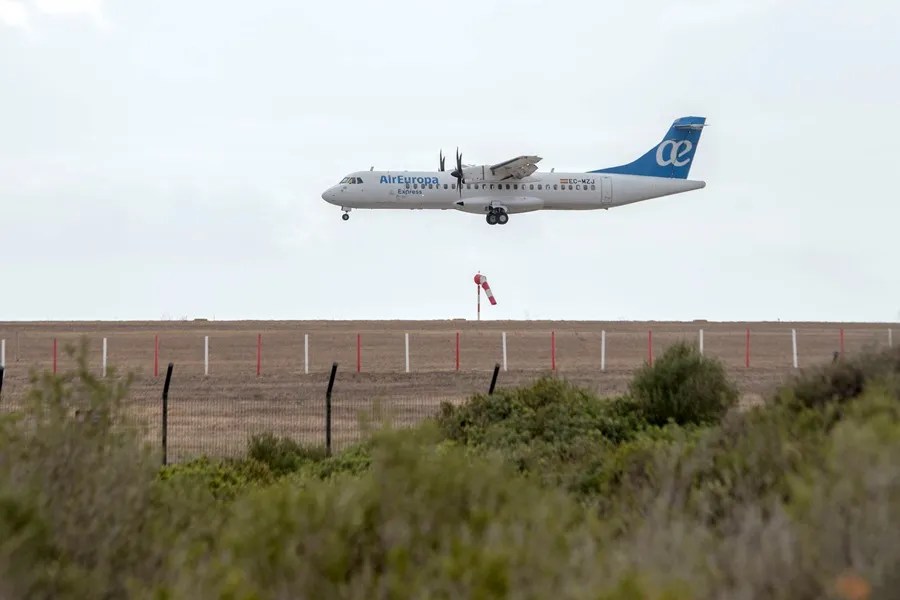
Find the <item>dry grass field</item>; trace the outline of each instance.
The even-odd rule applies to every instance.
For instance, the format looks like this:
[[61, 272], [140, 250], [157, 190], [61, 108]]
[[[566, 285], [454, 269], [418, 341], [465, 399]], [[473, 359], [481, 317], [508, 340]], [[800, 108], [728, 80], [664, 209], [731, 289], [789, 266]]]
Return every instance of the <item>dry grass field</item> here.
[[[433, 413], [442, 401], [456, 402], [488, 388], [495, 363], [502, 363], [501, 332], [506, 332], [508, 371], [501, 371], [497, 387], [517, 385], [551, 372], [551, 332], [555, 339], [556, 374], [607, 396], [624, 391], [632, 372], [647, 359], [651, 330], [653, 356], [661, 354], [669, 344], [681, 339], [697, 341], [702, 327], [705, 354], [721, 359], [748, 398], [764, 396], [792, 372], [792, 329], [796, 329], [800, 368], [830, 360], [841, 347], [841, 329], [846, 354], [888, 344], [890, 324], [785, 323], [460, 321], [280, 321], [42, 322], [0, 323], [0, 339], [6, 339], [6, 373], [0, 406], [15, 406], [21, 399], [31, 371], [52, 369], [53, 339], [57, 339], [59, 372], [74, 365], [64, 348], [88, 340], [91, 364], [100, 374], [103, 337], [108, 341], [108, 364], [119, 372], [133, 372], [136, 378], [130, 403], [147, 424], [150, 440], [160, 440], [161, 395], [167, 363], [175, 364], [169, 398], [168, 456], [171, 462], [205, 453], [220, 456], [242, 451], [248, 435], [266, 430], [312, 443], [324, 443], [324, 397], [332, 362], [339, 365], [333, 397], [333, 442], [336, 448], [359, 438], [359, 416], [370, 417], [382, 408], [395, 424], [410, 424]], [[204, 335], [210, 337], [209, 377], [204, 377]], [[601, 330], [606, 332], [606, 369], [601, 371]], [[410, 373], [405, 373], [405, 332], [410, 336]], [[159, 375], [154, 377], [154, 336], [159, 338]], [[309, 375], [304, 368], [304, 335], [309, 334]], [[261, 375], [256, 377], [258, 334], [262, 336]], [[750, 328], [750, 368], [746, 367], [746, 328]], [[459, 333], [460, 363], [456, 371], [456, 337]], [[360, 340], [360, 373], [357, 369], [357, 334]]]

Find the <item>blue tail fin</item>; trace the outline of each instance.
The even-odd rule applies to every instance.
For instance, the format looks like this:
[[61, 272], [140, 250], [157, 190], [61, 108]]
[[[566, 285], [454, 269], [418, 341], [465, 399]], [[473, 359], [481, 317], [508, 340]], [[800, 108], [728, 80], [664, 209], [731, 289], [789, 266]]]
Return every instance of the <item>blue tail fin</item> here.
[[589, 171], [593, 173], [613, 173], [687, 179], [705, 122], [705, 117], [688, 116], [676, 119], [661, 142], [635, 161], [626, 165]]

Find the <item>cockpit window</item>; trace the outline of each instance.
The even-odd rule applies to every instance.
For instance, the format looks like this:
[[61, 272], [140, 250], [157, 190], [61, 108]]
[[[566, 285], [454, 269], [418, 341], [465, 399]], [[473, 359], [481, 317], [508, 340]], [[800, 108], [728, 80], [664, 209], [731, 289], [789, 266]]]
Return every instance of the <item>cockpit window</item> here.
[[356, 183], [361, 184], [363, 183], [363, 181], [361, 177], [357, 177], [356, 179]]
[[349, 183], [351, 178], [347, 177], [345, 177], [338, 183], [340, 184], [344, 184]]
[[340, 184], [359, 184], [363, 183], [363, 181], [361, 177], [344, 177], [340, 182]]

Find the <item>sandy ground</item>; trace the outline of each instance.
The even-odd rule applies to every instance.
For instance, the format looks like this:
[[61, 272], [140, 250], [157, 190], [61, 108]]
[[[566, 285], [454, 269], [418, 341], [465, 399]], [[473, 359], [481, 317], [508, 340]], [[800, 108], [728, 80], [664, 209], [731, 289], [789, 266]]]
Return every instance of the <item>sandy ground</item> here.
[[[556, 375], [608, 396], [624, 391], [634, 370], [647, 360], [651, 340], [653, 356], [659, 356], [669, 344], [680, 339], [697, 341], [703, 328], [705, 354], [721, 359], [749, 402], [760, 402], [793, 372], [791, 330], [796, 328], [800, 368], [827, 361], [841, 348], [840, 329], [846, 354], [888, 344], [890, 324], [591, 322], [459, 321], [405, 322], [289, 321], [215, 322], [201, 321], [0, 323], [0, 339], [6, 339], [6, 371], [0, 406], [8, 408], [21, 402], [31, 372], [52, 368], [53, 339], [58, 340], [57, 370], [71, 369], [73, 361], [64, 348], [87, 340], [91, 366], [101, 373], [102, 339], [107, 337], [109, 366], [136, 376], [129, 404], [148, 427], [147, 437], [158, 445], [161, 435], [161, 396], [167, 363], [174, 363], [169, 399], [167, 458], [172, 462], [203, 454], [222, 456], [240, 453], [252, 433], [271, 431], [313, 444], [325, 444], [325, 394], [332, 362], [339, 363], [333, 395], [332, 444], [337, 449], [362, 436], [359, 420], [384, 410], [396, 424], [412, 424], [437, 412], [441, 402], [457, 402], [488, 389], [494, 365], [502, 362], [502, 332], [506, 332], [508, 371], [500, 371], [497, 388], [525, 383], [552, 371], [552, 346], [555, 342]], [[204, 378], [204, 335], [210, 338], [210, 375]], [[404, 333], [410, 335], [410, 373], [405, 372]], [[159, 375], [154, 377], [154, 337], [159, 336]], [[601, 332], [606, 331], [606, 369], [601, 371]], [[309, 375], [304, 369], [304, 335], [309, 334]], [[750, 368], [745, 367], [746, 328], [750, 329]], [[262, 334], [261, 373], [257, 378], [257, 340]], [[460, 366], [456, 371], [456, 335], [460, 340]], [[360, 338], [360, 373], [357, 369], [357, 334]]]

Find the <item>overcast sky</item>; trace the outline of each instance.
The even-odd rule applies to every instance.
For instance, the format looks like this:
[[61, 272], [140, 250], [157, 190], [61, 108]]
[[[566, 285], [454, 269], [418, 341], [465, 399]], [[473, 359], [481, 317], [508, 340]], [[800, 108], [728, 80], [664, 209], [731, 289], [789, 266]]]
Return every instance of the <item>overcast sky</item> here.
[[[900, 320], [900, 199], [895, 182], [900, 151], [900, 4], [893, 0], [729, 0], [590, 2], [569, 0], [328, 2], [197, 0], [0, 0], [0, 320], [212, 318], [220, 319], [475, 318], [475, 271], [486, 273], [499, 305], [482, 307], [485, 319]], [[606, 211], [513, 214], [508, 225], [489, 227], [481, 216], [449, 211], [354, 211], [348, 223], [320, 195], [325, 188], [357, 169], [437, 169], [439, 149], [452, 158], [458, 145], [467, 163], [492, 163], [532, 152], [543, 157], [542, 170], [589, 170], [628, 162], [656, 144], [674, 119], [687, 114], [708, 117], [690, 177], [707, 181], [706, 189]]]

